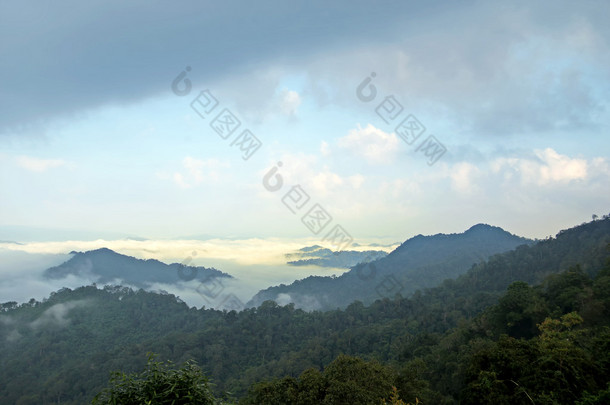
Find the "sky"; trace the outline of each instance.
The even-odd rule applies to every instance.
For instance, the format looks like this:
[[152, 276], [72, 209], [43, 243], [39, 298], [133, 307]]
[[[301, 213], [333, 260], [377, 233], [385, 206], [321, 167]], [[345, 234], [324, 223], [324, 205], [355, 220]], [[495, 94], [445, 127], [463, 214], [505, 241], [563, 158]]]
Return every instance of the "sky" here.
[[21, 242], [28, 253], [66, 254], [64, 241], [98, 241], [96, 247], [127, 239], [167, 242], [156, 258], [170, 258], [175, 241], [209, 240], [242, 241], [233, 255], [248, 254], [253, 239], [283, 247], [301, 241], [346, 248], [351, 242], [395, 244], [415, 235], [462, 232], [477, 223], [488, 223], [524, 237], [543, 238], [610, 211], [609, 111], [610, 77], [610, 3], [603, 1], [494, 2], [312, 1], [185, 1], [178, 3], [155, 1], [66, 1], [59, 3], [1, 1], [0, 10], [0, 241]]

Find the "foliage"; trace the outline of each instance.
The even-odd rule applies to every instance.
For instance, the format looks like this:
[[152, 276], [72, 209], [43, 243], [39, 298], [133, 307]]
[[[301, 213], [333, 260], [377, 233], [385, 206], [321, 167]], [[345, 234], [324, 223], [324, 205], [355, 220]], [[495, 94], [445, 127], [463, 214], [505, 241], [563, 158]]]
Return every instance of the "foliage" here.
[[140, 405], [144, 404], [157, 405], [215, 404], [215, 400], [210, 391], [207, 378], [203, 374], [200, 368], [192, 362], [188, 362], [178, 370], [174, 370], [172, 362], [163, 363], [155, 361], [153, 355], [149, 354], [146, 370], [139, 374], [126, 374], [119, 372], [114, 373], [110, 381], [110, 387], [97, 394], [91, 403], [95, 405]]
[[309, 369], [303, 372], [299, 378], [285, 377], [281, 379], [255, 384], [251, 389], [243, 404], [269, 405], [281, 403], [285, 404], [304, 405], [331, 404], [377, 404], [390, 398], [392, 391], [393, 372], [390, 368], [385, 367], [374, 361], [367, 362], [361, 359], [344, 355], [340, 355], [321, 372], [314, 369]]

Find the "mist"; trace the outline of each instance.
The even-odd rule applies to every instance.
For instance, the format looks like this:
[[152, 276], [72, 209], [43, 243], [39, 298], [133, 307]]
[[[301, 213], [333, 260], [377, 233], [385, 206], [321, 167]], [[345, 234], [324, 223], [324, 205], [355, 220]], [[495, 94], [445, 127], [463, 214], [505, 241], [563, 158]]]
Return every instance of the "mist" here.
[[[340, 275], [348, 269], [311, 266], [292, 266], [285, 263], [285, 255], [307, 245], [311, 241], [281, 243], [269, 248], [272, 244], [268, 241], [200, 241], [154, 241], [152, 250], [143, 246], [141, 241], [126, 240], [98, 241], [34, 242], [0, 247], [0, 302], [14, 301], [21, 303], [34, 299], [40, 301], [61, 288], [75, 288], [96, 283], [99, 289], [106, 285], [123, 285], [137, 290], [138, 288], [118, 278], [107, 283], [100, 283], [97, 275], [85, 269], [76, 275], [72, 274], [60, 279], [50, 279], [43, 276], [45, 269], [62, 264], [73, 256], [67, 253], [73, 250], [91, 250], [103, 247], [108, 247], [120, 253], [143, 259], [154, 258], [168, 264], [187, 262], [191, 266], [213, 267], [230, 275], [234, 278], [213, 279], [209, 284], [197, 280], [183, 281], [174, 284], [160, 283], [150, 283], [146, 290], [156, 292], [165, 292], [177, 296], [190, 307], [241, 310], [257, 292], [268, 287], [291, 283], [312, 275], [325, 276]], [[304, 298], [299, 298], [300, 307], [316, 310], [317, 304]], [[249, 254], [257, 246], [264, 248], [257, 255]], [[277, 297], [278, 303], [286, 301], [286, 297]], [[366, 245], [358, 248], [365, 249]]]
[[45, 269], [61, 264], [71, 257], [67, 254], [30, 253], [0, 248], [0, 302], [15, 301], [19, 303], [26, 302], [33, 298], [39, 301], [48, 296], [52, 292], [64, 287], [73, 288], [83, 285], [91, 284], [91, 279], [71, 277], [63, 280], [46, 280], [42, 275]]

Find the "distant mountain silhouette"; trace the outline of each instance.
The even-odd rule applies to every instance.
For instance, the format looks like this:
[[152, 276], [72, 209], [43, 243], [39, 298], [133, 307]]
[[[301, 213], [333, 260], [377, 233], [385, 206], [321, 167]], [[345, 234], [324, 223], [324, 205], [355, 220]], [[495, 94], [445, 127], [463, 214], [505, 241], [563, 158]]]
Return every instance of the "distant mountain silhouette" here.
[[213, 268], [186, 266], [180, 263], [166, 264], [154, 259], [143, 260], [120, 254], [106, 248], [83, 252], [70, 252], [75, 255], [69, 260], [58, 266], [47, 269], [44, 273], [45, 278], [60, 279], [70, 275], [83, 276], [92, 276], [97, 277], [97, 282], [106, 283], [121, 279], [123, 283], [139, 287], [147, 287], [154, 283], [166, 283], [170, 284], [195, 279], [203, 281], [215, 277], [224, 277], [231, 278], [231, 276]]
[[312, 276], [288, 285], [282, 285], [268, 288], [259, 292], [248, 302], [247, 306], [257, 306], [267, 300], [273, 300], [283, 305], [292, 302], [298, 307], [306, 309], [325, 309], [343, 308], [356, 300], [367, 304], [384, 297], [392, 297], [397, 293], [407, 296], [419, 289], [436, 286], [445, 279], [454, 278], [464, 273], [474, 265], [495, 254], [505, 252], [524, 244], [530, 244], [534, 241], [508, 233], [501, 228], [484, 224], [477, 224], [461, 234], [438, 234], [430, 236], [418, 235], [406, 241], [387, 256], [367, 264], [358, 264], [339, 277]]
[[381, 258], [387, 256], [387, 252], [374, 250], [366, 251], [334, 251], [317, 245], [302, 248], [298, 251], [294, 253], [286, 254], [286, 259], [292, 259], [287, 264], [298, 266], [313, 265], [321, 267], [350, 268], [360, 263], [367, 263]]

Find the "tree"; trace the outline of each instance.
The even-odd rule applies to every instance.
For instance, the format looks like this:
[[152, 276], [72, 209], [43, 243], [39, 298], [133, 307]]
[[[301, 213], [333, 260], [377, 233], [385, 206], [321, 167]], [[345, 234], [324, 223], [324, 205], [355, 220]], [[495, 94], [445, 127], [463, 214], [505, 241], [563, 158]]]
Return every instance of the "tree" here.
[[608, 383], [607, 389], [600, 391], [595, 394], [590, 394], [589, 392], [585, 392], [581, 400], [576, 402], [577, 405], [601, 405], [610, 403], [610, 383]]
[[496, 323], [499, 330], [513, 337], [522, 338], [531, 338], [537, 334], [536, 324], [544, 319], [543, 314], [546, 312], [541, 299], [531, 287], [527, 283], [520, 281], [511, 283], [508, 288], [504, 296], [499, 299], [499, 302], [492, 315]]
[[328, 380], [328, 387], [326, 390], [325, 403], [332, 404], [338, 403], [353, 404], [366, 404], [379, 403], [380, 400], [389, 398], [393, 387], [395, 377], [390, 369], [382, 365], [375, 361], [368, 362], [356, 357], [352, 357], [344, 355], [340, 355], [324, 370], [324, 374]]
[[303, 372], [298, 379], [291, 377], [286, 377], [256, 384], [252, 386], [248, 395], [242, 403], [246, 404], [267, 405], [283, 404], [298, 405], [339, 404], [378, 404], [391, 398], [395, 376], [390, 368], [384, 366], [375, 361], [365, 361], [359, 358], [344, 355], [340, 355], [321, 372], [314, 369], [309, 369]]
[[207, 379], [199, 367], [192, 362], [186, 362], [182, 368], [175, 370], [171, 368], [174, 363], [168, 362], [164, 364], [154, 360], [154, 355], [149, 353], [145, 371], [140, 374], [126, 374], [119, 372], [114, 373], [110, 381], [110, 387], [103, 390], [93, 399], [92, 404], [97, 405], [140, 405], [144, 404], [153, 405], [161, 405], [214, 404], [215, 400], [209, 388]]
[[517, 339], [503, 335], [491, 346], [474, 354], [466, 376], [467, 385], [462, 394], [461, 404], [493, 403], [498, 404], [530, 403], [543, 404], [572, 404], [579, 399], [584, 391], [593, 392], [599, 391], [599, 380], [603, 380], [605, 372], [596, 365], [592, 353], [579, 346], [580, 337], [586, 335], [587, 331], [576, 328], [584, 320], [575, 312], [563, 315], [558, 319], [548, 318], [538, 325], [541, 335], [530, 340]]

